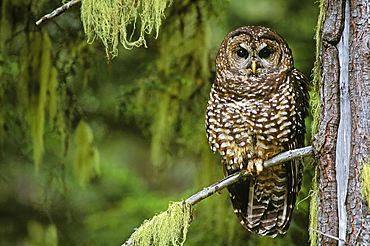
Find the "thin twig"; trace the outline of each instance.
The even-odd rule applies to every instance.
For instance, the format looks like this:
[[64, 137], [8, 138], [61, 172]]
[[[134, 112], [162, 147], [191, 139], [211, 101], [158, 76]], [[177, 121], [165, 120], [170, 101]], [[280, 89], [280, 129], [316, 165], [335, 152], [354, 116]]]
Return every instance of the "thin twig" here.
[[[217, 182], [193, 195], [184, 201], [185, 202], [193, 205], [210, 196], [219, 191], [247, 176], [251, 174], [246, 170], [242, 170], [235, 173]], [[288, 151], [280, 154], [264, 162], [264, 168], [271, 167], [282, 163], [288, 161], [299, 158], [307, 157], [313, 155], [313, 150], [312, 146], [302, 148]]]
[[343, 242], [345, 245], [351, 245], [349, 244], [344, 240], [334, 236], [327, 234], [312, 228], [308, 228], [311, 230], [315, 232], [323, 235], [332, 239]]
[[80, 0], [73, 0], [56, 9], [52, 12], [46, 15], [45, 15], [40, 19], [36, 22], [36, 25], [40, 25], [43, 21], [51, 19], [57, 16], [66, 11], [76, 4], [82, 1]]

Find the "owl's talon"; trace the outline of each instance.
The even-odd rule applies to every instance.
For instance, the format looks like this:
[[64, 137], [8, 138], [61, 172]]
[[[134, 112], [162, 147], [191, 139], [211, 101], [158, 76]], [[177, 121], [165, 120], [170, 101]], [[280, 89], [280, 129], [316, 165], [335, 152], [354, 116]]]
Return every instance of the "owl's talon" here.
[[263, 170], [263, 160], [261, 159], [251, 159], [253, 160], [249, 160], [248, 163], [247, 169], [250, 174], [253, 175], [259, 175]]
[[263, 170], [263, 160], [261, 159], [257, 159], [255, 162], [256, 172], [258, 176]]
[[248, 163], [247, 169], [250, 174], [252, 175], [256, 175], [256, 171], [255, 164], [254, 160], [249, 160]]
[[249, 159], [247, 169], [250, 174], [253, 175], [254, 169], [254, 163], [250, 160]]

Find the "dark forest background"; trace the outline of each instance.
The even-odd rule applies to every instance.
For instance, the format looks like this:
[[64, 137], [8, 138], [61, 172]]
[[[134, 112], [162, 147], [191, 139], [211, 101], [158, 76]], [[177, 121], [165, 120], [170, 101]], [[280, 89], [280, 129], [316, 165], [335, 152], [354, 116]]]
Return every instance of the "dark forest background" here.
[[[167, 209], [169, 201], [180, 201], [223, 177], [218, 153], [214, 156], [209, 149], [205, 133], [204, 120], [208, 96], [215, 74], [215, 57], [223, 39], [231, 30], [248, 25], [262, 25], [273, 29], [286, 39], [293, 53], [295, 66], [309, 78], [316, 57], [314, 36], [318, 13], [318, 4], [310, 0], [301, 1], [289, 0], [232, 1], [176, 0], [167, 8], [157, 40], [154, 34], [147, 35], [147, 48], [142, 47], [129, 50], [119, 47], [119, 56], [108, 62], [104, 47], [98, 38], [92, 45], [87, 43], [80, 17], [79, 4], [67, 12], [39, 26], [34, 25], [37, 20], [61, 5], [61, 1], [11, 0], [0, 0], [0, 245], [121, 245], [142, 222]], [[215, 195], [195, 206], [194, 220], [189, 229], [186, 245], [308, 245], [308, 227], [309, 193], [313, 171], [307, 162], [302, 188], [288, 233], [273, 239], [261, 238], [246, 231], [235, 216], [226, 191], [219, 195]], [[307, 132], [307, 145], [311, 144], [311, 117], [306, 120]]]

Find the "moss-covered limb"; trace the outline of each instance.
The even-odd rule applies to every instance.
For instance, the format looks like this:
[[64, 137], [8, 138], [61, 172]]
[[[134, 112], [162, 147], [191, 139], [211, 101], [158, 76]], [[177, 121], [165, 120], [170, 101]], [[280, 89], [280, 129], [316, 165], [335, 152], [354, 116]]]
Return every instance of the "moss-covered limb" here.
[[[124, 3], [119, 0], [83, 0], [81, 7], [81, 17], [86, 35], [88, 36], [88, 41], [93, 42], [97, 36], [103, 43], [106, 49], [106, 53], [109, 59], [118, 55], [118, 45], [120, 41], [125, 49], [131, 49], [134, 47], [146, 46], [145, 34], [150, 34], [154, 28], [156, 32], [156, 37], [158, 36], [159, 28], [164, 17], [164, 10], [173, 2], [170, 0], [146, 0], [142, 1], [130, 0]], [[138, 37], [135, 41], [131, 39], [138, 33]], [[141, 26], [137, 26], [139, 22]], [[132, 31], [130, 31], [130, 27], [132, 27]]]
[[[93, 42], [96, 37], [100, 38], [105, 46], [107, 55], [109, 59], [113, 58], [118, 55], [118, 51], [117, 46], [120, 41], [127, 50], [137, 46], [146, 45], [144, 34], [150, 34], [154, 28], [156, 32], [155, 37], [158, 37], [159, 29], [161, 22], [164, 17], [164, 10], [173, 2], [170, 0], [149, 0], [139, 1], [133, 0], [127, 1], [125, 5], [121, 1], [101, 0], [72, 0], [50, 13], [45, 15], [35, 23], [38, 25], [45, 21], [51, 19], [63, 13], [78, 3], [82, 1], [81, 12], [81, 17], [84, 27], [85, 32], [88, 37], [89, 42]], [[131, 40], [138, 28], [139, 36], [136, 41]], [[130, 26], [134, 27], [132, 33], [129, 33]], [[137, 28], [137, 23], [141, 24]]]
[[186, 237], [192, 218], [192, 206], [189, 204], [181, 202], [171, 202], [167, 210], [149, 220], [144, 221], [141, 225], [122, 246], [127, 246], [131, 245], [140, 246], [156, 245], [160, 246], [177, 245], [183, 245], [186, 239]]
[[[246, 169], [233, 174], [193, 195], [183, 202], [170, 203], [168, 210], [154, 217], [150, 220], [144, 222], [122, 246], [137, 245], [183, 245], [186, 239], [187, 231], [192, 219], [192, 206], [219, 191], [236, 182], [246, 176], [251, 175]], [[288, 151], [280, 154], [264, 162], [264, 168], [268, 168], [294, 159], [307, 157], [313, 155], [313, 151], [312, 146], [302, 148]]]
[[36, 25], [40, 25], [41, 23], [45, 21], [53, 18], [59, 15], [68, 10], [73, 6], [82, 1], [80, 0], [73, 0], [69, 2], [68, 2], [62, 6], [56, 9], [52, 12], [43, 16], [43, 17], [36, 22]]

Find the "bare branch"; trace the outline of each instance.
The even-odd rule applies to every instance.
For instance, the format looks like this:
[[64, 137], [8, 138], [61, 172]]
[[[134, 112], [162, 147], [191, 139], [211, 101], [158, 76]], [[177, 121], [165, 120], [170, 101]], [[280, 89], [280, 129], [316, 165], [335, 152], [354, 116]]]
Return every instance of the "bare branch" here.
[[[197, 193], [193, 195], [184, 201], [185, 202], [193, 205], [221, 190], [234, 183], [246, 176], [250, 175], [247, 170], [242, 170], [237, 172], [210, 186], [205, 188]], [[313, 155], [313, 150], [312, 146], [308, 146], [303, 148], [292, 150], [287, 151], [276, 156], [264, 162], [264, 168], [266, 168], [280, 164], [284, 162], [299, 158], [307, 157]]]
[[56, 9], [52, 12], [46, 15], [45, 15], [40, 19], [36, 22], [36, 25], [40, 25], [43, 21], [51, 19], [61, 14], [69, 9], [76, 4], [82, 1], [80, 0], [73, 0]]

